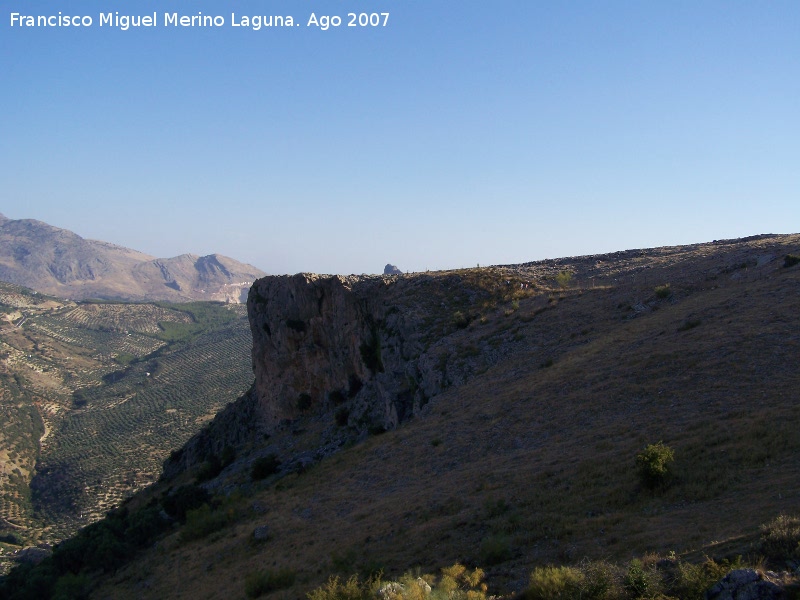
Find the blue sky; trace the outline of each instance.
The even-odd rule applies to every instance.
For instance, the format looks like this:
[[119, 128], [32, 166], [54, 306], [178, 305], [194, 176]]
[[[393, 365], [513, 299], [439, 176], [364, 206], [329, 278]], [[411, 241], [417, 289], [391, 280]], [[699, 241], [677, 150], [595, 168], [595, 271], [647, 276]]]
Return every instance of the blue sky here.
[[[404, 270], [455, 268], [800, 230], [800, 2], [539, 2], [531, 0], [326, 0], [216, 1], [7, 0], [0, 9], [0, 212], [11, 218], [35, 218], [91, 238], [110, 241], [159, 256], [220, 252], [271, 272], [372, 273], [391, 261]], [[92, 15], [94, 26], [86, 28], [11, 28], [10, 13], [57, 15]], [[159, 27], [122, 30], [98, 26], [100, 12], [140, 15], [158, 13]], [[300, 27], [254, 29], [230, 27], [231, 15], [292, 15]], [[227, 25], [217, 28], [163, 27], [162, 13], [223, 15]], [[387, 27], [348, 28], [347, 12], [390, 12]], [[306, 26], [310, 14], [341, 14], [345, 24], [325, 31]]]

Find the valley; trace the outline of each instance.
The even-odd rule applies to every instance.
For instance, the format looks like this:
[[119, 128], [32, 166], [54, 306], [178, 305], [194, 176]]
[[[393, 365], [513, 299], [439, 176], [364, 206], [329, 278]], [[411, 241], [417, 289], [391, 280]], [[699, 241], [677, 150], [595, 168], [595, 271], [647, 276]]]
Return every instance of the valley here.
[[[0, 407], [4, 419], [0, 481], [0, 535], [24, 545], [51, 544], [71, 535], [81, 526], [97, 520], [128, 496], [158, 479], [165, 455], [180, 445], [236, 395], [246, 390], [252, 380], [248, 356], [249, 332], [243, 304], [200, 303], [179, 305], [88, 302], [73, 302], [46, 296], [18, 286], [0, 283], [0, 357]], [[4, 559], [16, 546], [2, 545]]]

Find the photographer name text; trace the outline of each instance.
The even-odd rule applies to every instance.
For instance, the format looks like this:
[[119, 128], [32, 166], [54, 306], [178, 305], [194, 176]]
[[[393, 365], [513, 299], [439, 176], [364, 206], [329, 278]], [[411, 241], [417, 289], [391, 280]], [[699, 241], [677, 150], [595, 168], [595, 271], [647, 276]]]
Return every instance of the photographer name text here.
[[312, 12], [307, 18], [297, 19], [290, 15], [242, 15], [231, 12], [229, 18], [223, 15], [187, 14], [169, 12], [134, 15], [121, 14], [117, 12], [100, 13], [95, 17], [88, 15], [66, 15], [61, 13], [46, 15], [29, 15], [16, 12], [10, 12], [10, 27], [15, 28], [89, 28], [94, 27], [113, 28], [124, 31], [140, 28], [216, 28], [229, 27], [256, 30], [274, 27], [314, 27], [324, 31], [334, 28], [345, 27], [387, 27], [389, 20], [389, 12], [349, 12], [342, 15], [323, 15]]

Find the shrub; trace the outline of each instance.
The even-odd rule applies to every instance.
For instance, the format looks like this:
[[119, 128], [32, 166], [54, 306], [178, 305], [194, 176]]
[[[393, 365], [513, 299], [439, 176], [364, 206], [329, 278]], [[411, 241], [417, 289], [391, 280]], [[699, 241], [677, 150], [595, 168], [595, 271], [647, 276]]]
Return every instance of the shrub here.
[[531, 574], [528, 588], [525, 593], [526, 600], [571, 600], [580, 596], [580, 590], [584, 577], [583, 573], [579, 570], [571, 567], [561, 566], [563, 567], [537, 567]]
[[306, 393], [301, 393], [298, 397], [297, 403], [297, 407], [302, 413], [310, 409], [312, 405], [312, 398], [310, 394]]
[[672, 292], [669, 284], [665, 284], [660, 286], [655, 287], [654, 292], [657, 298], [661, 299], [665, 299], [671, 296]]
[[466, 314], [461, 311], [456, 311], [453, 315], [452, 319], [453, 323], [457, 328], [462, 329], [468, 327], [472, 319], [470, 315]]
[[89, 598], [90, 591], [91, 587], [89, 577], [85, 574], [75, 574], [68, 572], [60, 577], [56, 582], [53, 591], [52, 600], [84, 600]]
[[677, 331], [681, 332], [683, 331], [687, 331], [694, 328], [699, 326], [702, 322], [698, 319], [690, 319], [686, 321], [682, 325], [677, 328]]
[[674, 450], [661, 442], [647, 446], [637, 455], [636, 462], [640, 478], [645, 487], [653, 489], [666, 485], [671, 477], [671, 464], [674, 460]]
[[363, 383], [359, 377], [355, 374], [351, 374], [348, 379], [348, 397], [352, 398], [356, 396], [363, 386]]
[[493, 566], [509, 560], [512, 556], [512, 551], [509, 539], [503, 535], [491, 535], [483, 540], [480, 549], [480, 556], [482, 563], [488, 566]]
[[299, 333], [304, 333], [306, 330], [306, 324], [304, 321], [297, 319], [287, 319], [286, 322], [287, 327]]
[[254, 572], [247, 575], [245, 579], [245, 592], [248, 598], [256, 598], [262, 595], [278, 590], [290, 587], [294, 584], [296, 577], [295, 571], [287, 569], [280, 569], [276, 571], [271, 571], [267, 570]]
[[628, 569], [624, 577], [623, 584], [627, 592], [634, 598], [652, 597], [655, 587], [652, 574], [647, 572], [644, 567], [641, 560], [637, 559], [633, 559], [629, 564]]
[[253, 463], [251, 469], [251, 479], [254, 481], [262, 480], [271, 475], [277, 472], [281, 463], [274, 454], [269, 454], [269, 455], [257, 458]]
[[225, 512], [212, 510], [208, 503], [198, 508], [187, 512], [186, 517], [186, 522], [180, 534], [181, 541], [185, 542], [203, 538], [226, 527], [232, 521], [232, 515]]
[[220, 459], [223, 469], [233, 463], [236, 457], [236, 453], [235, 449], [231, 446], [225, 446], [221, 452]]
[[555, 278], [556, 282], [560, 287], [565, 288], [569, 286], [572, 280], [573, 276], [571, 272], [564, 270], [557, 274]]
[[18, 537], [12, 533], [6, 534], [0, 535], [0, 541], [5, 543], [19, 546], [23, 544]]
[[437, 597], [442, 597], [455, 600], [484, 600], [487, 587], [483, 582], [484, 572], [481, 568], [477, 568], [470, 572], [467, 568], [459, 563], [453, 565], [442, 569], [442, 576], [435, 588]]
[[788, 254], [785, 257], [783, 267], [788, 268], [798, 264], [800, 264], [800, 256], [796, 255]]
[[342, 390], [334, 390], [328, 393], [328, 397], [329, 401], [334, 405], [338, 406], [346, 402], [347, 398], [345, 394]]
[[346, 407], [341, 407], [336, 411], [335, 416], [335, 420], [338, 426], [342, 427], [348, 424], [350, 413], [349, 409]]
[[706, 591], [731, 571], [745, 567], [740, 556], [733, 561], [723, 561], [719, 564], [712, 559], [707, 559], [704, 563], [697, 565], [683, 562], [679, 563], [674, 580], [670, 587], [669, 592], [683, 600], [704, 600]]
[[581, 569], [583, 575], [583, 579], [580, 585], [581, 591], [580, 598], [587, 600], [613, 600], [624, 596], [621, 579], [622, 575], [620, 568], [605, 561], [595, 561], [582, 564]]
[[198, 468], [196, 476], [196, 481], [199, 483], [213, 479], [219, 475], [223, 468], [221, 463], [218, 457], [213, 456], [208, 460], [204, 461]]
[[136, 548], [142, 548], [150, 544], [160, 532], [166, 529], [168, 522], [162, 517], [160, 509], [156, 506], [150, 506], [141, 509], [133, 513], [127, 520], [128, 525], [125, 531], [125, 539], [127, 543]]
[[761, 532], [760, 551], [768, 558], [775, 560], [781, 560], [800, 556], [800, 518], [781, 514], [770, 522], [761, 526]]
[[195, 485], [180, 486], [172, 493], [161, 500], [161, 504], [167, 514], [172, 517], [182, 522], [185, 522], [187, 511], [196, 509], [209, 501], [210, 497], [208, 493], [205, 489]]
[[372, 600], [380, 584], [380, 581], [371, 579], [364, 582], [359, 581], [358, 576], [353, 575], [346, 582], [342, 583], [338, 576], [330, 578], [327, 583], [323, 586], [314, 590], [307, 595], [308, 600]]
[[373, 328], [369, 342], [365, 342], [361, 344], [360, 349], [361, 357], [366, 367], [374, 374], [384, 371], [384, 366], [382, 360], [382, 354], [381, 341], [376, 328]]

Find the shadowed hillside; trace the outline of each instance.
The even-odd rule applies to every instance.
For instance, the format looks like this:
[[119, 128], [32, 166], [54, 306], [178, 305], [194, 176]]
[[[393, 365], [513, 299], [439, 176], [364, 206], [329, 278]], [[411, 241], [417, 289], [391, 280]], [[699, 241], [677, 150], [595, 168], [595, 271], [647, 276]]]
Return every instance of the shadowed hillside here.
[[[130, 565], [109, 567], [93, 598], [244, 598], [246, 578], [264, 570], [294, 574], [266, 597], [300, 598], [334, 574], [369, 573], [379, 569], [393, 577], [417, 566], [429, 573], [456, 562], [485, 567], [490, 591], [506, 593], [523, 589], [533, 568], [547, 564], [576, 564], [586, 558], [624, 561], [647, 552], [693, 557], [759, 553], [753, 532], [779, 513], [796, 510], [800, 486], [798, 400], [800, 329], [800, 236], [770, 236], [450, 272], [375, 278], [329, 278], [307, 275], [259, 280], [248, 302], [257, 386], [225, 410], [166, 464], [168, 477], [126, 505], [133, 515], [150, 501], [171, 508], [199, 476], [204, 492], [194, 492], [199, 510], [182, 515], [157, 545], [148, 545]], [[646, 446], [661, 441], [675, 451], [670, 480], [655, 488], [643, 484], [635, 458]], [[281, 371], [271, 370], [275, 360], [284, 361]]]

